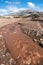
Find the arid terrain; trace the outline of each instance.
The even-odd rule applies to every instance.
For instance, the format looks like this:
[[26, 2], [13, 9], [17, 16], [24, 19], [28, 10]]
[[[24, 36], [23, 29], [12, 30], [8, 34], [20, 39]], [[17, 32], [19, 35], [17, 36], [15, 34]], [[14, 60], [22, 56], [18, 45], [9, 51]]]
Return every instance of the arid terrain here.
[[40, 45], [38, 44], [42, 41], [40, 40], [43, 39], [43, 20], [40, 20], [36, 19], [33, 21], [32, 17], [25, 17], [27, 18], [23, 17], [19, 17], [21, 18], [0, 18], [0, 65], [43, 65], [43, 47]]
[[7, 24], [12, 23], [18, 21], [22, 20], [20, 19], [22, 18], [16, 18], [18, 19], [14, 18], [8, 18], [10, 19], [4, 18], [0, 18], [0, 27], [1, 27]]

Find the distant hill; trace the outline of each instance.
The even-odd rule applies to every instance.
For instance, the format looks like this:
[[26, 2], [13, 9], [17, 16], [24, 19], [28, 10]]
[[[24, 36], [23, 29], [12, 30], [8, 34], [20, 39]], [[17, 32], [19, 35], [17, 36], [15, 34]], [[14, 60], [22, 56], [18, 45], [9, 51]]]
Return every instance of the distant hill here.
[[38, 15], [42, 20], [43, 18], [43, 12], [34, 11], [30, 10], [21, 10], [23, 11], [14, 12], [16, 13], [11, 13], [7, 15], [3, 16], [6, 17], [11, 17], [9, 16], [16, 17], [31, 17], [35, 15], [35, 16]]

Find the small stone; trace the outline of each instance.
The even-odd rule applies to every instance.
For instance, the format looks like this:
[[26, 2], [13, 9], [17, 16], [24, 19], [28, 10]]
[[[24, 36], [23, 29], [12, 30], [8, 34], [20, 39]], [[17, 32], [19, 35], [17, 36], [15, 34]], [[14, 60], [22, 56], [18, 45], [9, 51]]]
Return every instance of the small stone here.
[[36, 55], [40, 58], [41, 57], [39, 53], [37, 51]]
[[16, 61], [14, 61], [14, 65], [16, 64]]
[[12, 65], [17, 63], [15, 62], [14, 64], [14, 59], [12, 57], [9, 61], [9, 64]]
[[1, 55], [4, 57], [5, 57], [5, 55]]
[[4, 36], [0, 35], [0, 39], [1, 38]]
[[26, 61], [26, 64], [30, 65], [31, 63], [31, 59], [30, 57], [28, 61]]

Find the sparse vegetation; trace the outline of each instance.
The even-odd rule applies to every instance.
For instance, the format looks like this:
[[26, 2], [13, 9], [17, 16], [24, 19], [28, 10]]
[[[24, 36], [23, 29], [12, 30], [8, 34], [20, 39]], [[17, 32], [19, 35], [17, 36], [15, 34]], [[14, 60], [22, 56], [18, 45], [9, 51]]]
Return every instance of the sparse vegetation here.
[[39, 15], [37, 14], [33, 14], [32, 16], [32, 20], [38, 20], [39, 19]]

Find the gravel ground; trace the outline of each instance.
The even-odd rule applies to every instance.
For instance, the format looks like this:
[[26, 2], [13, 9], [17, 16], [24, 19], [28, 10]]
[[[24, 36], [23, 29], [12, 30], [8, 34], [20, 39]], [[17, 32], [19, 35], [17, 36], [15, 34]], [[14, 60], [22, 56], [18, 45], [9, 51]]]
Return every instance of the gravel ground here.
[[0, 35], [0, 65], [15, 65], [15, 62], [8, 50], [5, 45], [5, 42], [3, 41], [3, 37], [4, 36]]

